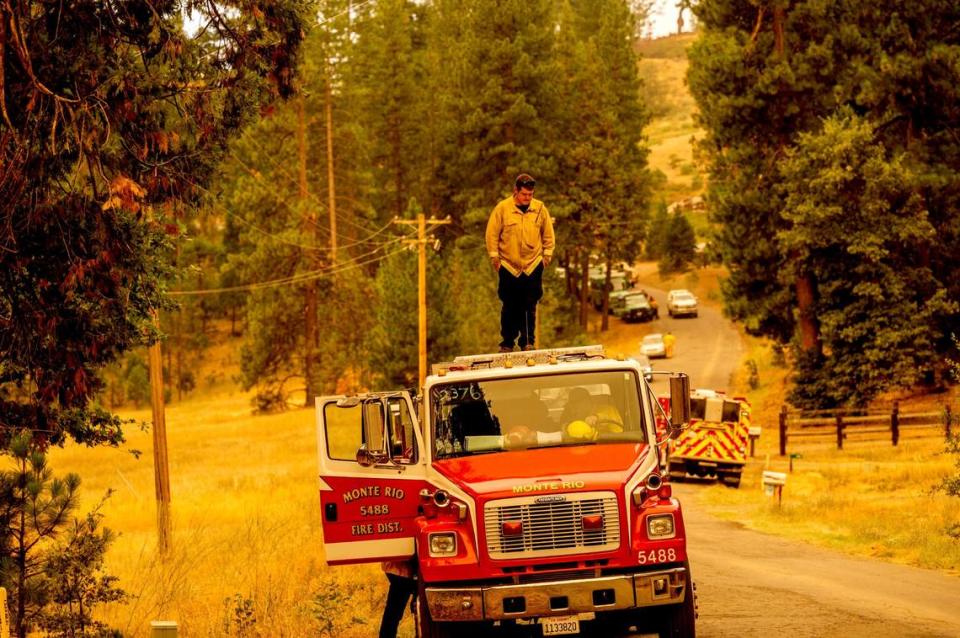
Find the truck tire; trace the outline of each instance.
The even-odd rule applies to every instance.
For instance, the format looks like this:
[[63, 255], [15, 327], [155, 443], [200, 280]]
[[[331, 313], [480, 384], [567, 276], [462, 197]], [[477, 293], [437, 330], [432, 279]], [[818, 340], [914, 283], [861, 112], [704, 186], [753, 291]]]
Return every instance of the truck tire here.
[[739, 488], [741, 480], [741, 472], [732, 472], [723, 475], [720, 477], [723, 484], [729, 487], [734, 488]]
[[685, 598], [683, 603], [664, 608], [660, 614], [658, 630], [660, 638], [695, 638], [696, 633], [695, 628], [697, 616], [697, 603], [696, 590], [689, 567], [689, 563], [684, 563], [684, 567], [687, 569], [688, 585]]

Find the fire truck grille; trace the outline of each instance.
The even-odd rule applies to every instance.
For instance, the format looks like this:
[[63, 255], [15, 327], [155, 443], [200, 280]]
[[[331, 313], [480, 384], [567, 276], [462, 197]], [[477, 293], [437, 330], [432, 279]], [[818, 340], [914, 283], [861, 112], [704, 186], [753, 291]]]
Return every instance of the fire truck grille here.
[[508, 559], [592, 553], [617, 549], [620, 544], [620, 525], [617, 498], [615, 492], [590, 492], [543, 496], [529, 496], [498, 500], [487, 503], [484, 508], [485, 532], [489, 556], [494, 559]]

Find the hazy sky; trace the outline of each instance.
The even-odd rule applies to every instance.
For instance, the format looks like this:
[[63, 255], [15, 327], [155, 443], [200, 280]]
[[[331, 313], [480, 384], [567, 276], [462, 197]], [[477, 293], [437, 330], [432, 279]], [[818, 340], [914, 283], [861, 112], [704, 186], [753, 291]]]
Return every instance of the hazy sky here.
[[[654, 4], [652, 12], [652, 35], [655, 37], [661, 37], [676, 32], [678, 11], [676, 7], [677, 0], [657, 0]], [[690, 15], [688, 11], [684, 11], [685, 31], [688, 31], [691, 24]]]

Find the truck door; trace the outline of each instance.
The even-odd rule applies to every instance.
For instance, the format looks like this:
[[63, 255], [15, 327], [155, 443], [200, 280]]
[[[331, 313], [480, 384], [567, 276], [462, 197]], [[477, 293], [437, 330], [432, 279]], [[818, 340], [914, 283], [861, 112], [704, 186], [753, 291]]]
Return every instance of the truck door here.
[[320, 479], [320, 500], [326, 562], [330, 565], [399, 559], [414, 556], [415, 520], [418, 513], [419, 493], [426, 484], [426, 460], [423, 441], [413, 404], [407, 391], [346, 396], [318, 397], [316, 401]]

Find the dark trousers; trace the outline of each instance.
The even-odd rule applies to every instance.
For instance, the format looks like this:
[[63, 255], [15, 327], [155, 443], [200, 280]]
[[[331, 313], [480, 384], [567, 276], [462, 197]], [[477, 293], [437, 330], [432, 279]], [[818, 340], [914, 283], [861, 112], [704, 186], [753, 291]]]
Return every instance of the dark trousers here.
[[518, 344], [521, 348], [534, 345], [536, 324], [536, 312], [537, 304], [543, 295], [542, 282], [543, 265], [541, 262], [530, 275], [522, 274], [516, 277], [502, 266], [499, 270], [498, 298], [502, 301], [501, 322], [501, 347], [512, 348], [519, 336]]
[[415, 579], [402, 577], [391, 573], [386, 574], [390, 584], [379, 631], [379, 638], [396, 638], [399, 624], [406, 608], [412, 596], [416, 594], [417, 586]]

